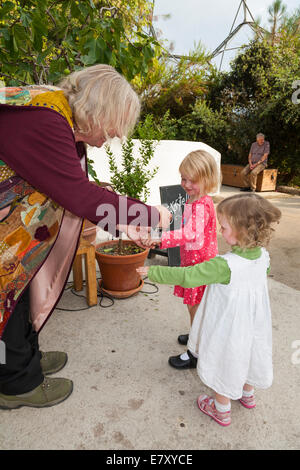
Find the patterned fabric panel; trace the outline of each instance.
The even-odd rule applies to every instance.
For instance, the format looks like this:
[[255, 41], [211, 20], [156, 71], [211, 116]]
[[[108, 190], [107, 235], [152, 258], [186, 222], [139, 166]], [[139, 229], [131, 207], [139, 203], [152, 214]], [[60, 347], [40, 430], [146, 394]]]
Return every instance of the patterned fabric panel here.
[[63, 214], [63, 209], [41, 193], [30, 186], [24, 181], [14, 187], [15, 202], [11, 207], [10, 215], [0, 222], [0, 338], [3, 332], [5, 325], [17, 302], [18, 298], [46, 258], [57, 237]]
[[[9, 213], [0, 220], [0, 338], [20, 296], [47, 257], [58, 235], [64, 212], [64, 209], [49, 198], [35, 189], [28, 183], [17, 176], [13, 170], [9, 168], [4, 161], [0, 161], [0, 209], [9, 208]], [[15, 105], [27, 105], [48, 107], [62, 114], [72, 127], [71, 110], [64, 96], [62, 91], [43, 86], [33, 86], [31, 87], [13, 87], [0, 89], [0, 103]]]
[[15, 172], [10, 168], [6, 165], [6, 163], [1, 160], [0, 161], [0, 183], [6, 180], [15, 175]]
[[[64, 93], [55, 87], [46, 86], [32, 85], [33, 86], [21, 87], [10, 87], [0, 88], [0, 104], [19, 105], [40, 106], [47, 107], [56, 111], [65, 116], [72, 128], [73, 127], [71, 110], [63, 94]], [[16, 174], [4, 161], [0, 160], [0, 183], [8, 179], [12, 176]]]

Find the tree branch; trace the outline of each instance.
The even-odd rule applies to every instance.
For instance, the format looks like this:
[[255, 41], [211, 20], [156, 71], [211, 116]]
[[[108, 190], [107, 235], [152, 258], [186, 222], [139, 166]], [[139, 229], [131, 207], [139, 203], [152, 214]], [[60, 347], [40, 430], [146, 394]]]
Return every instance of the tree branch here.
[[0, 76], [2, 76], [10, 79], [19, 81], [22, 85], [29, 86], [29, 84], [28, 83], [23, 81], [18, 78], [16, 78], [12, 76], [6, 74], [0, 71]]

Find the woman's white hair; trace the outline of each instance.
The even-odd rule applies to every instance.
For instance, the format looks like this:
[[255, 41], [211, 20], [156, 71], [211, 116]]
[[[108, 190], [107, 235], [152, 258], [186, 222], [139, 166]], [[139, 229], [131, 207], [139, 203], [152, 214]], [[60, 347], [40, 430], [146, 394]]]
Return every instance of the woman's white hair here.
[[117, 72], [113, 67], [105, 64], [98, 64], [93, 66], [74, 72], [58, 84], [59, 88], [62, 89], [66, 97], [71, 108], [77, 131], [83, 134], [88, 134], [95, 129], [101, 128], [105, 136], [109, 137], [109, 130], [113, 129], [120, 138], [127, 136], [134, 126], [140, 113], [140, 102], [137, 95], [131, 86], [124, 77]]

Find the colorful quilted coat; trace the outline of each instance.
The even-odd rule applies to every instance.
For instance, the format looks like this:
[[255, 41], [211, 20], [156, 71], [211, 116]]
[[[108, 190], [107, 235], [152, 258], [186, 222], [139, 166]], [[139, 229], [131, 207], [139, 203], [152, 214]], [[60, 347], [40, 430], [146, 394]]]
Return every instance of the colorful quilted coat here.
[[[63, 291], [64, 286], [67, 280], [78, 245], [82, 224], [82, 219], [65, 210], [51, 199], [37, 190], [15, 173], [4, 161], [0, 159], [0, 340], [8, 320], [25, 288], [30, 284], [31, 311], [33, 326], [39, 331], [55, 307]], [[6, 104], [48, 107], [62, 115], [72, 128], [72, 118], [69, 106], [61, 91], [48, 87], [33, 86], [0, 89], [0, 103]]]

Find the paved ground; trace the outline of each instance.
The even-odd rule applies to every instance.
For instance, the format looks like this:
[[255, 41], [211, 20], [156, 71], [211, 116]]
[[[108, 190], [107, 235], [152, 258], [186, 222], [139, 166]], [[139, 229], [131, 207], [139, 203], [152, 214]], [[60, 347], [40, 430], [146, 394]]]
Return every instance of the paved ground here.
[[[188, 316], [180, 300], [172, 295], [172, 286], [159, 286], [159, 292], [152, 294], [141, 293], [129, 299], [117, 300], [111, 308], [94, 307], [90, 309], [73, 312], [55, 311], [39, 337], [42, 350], [64, 350], [68, 352], [69, 360], [64, 370], [56, 375], [71, 378], [74, 382], [74, 390], [69, 399], [59, 405], [42, 410], [27, 408], [11, 411], [0, 411], [0, 449], [7, 449], [176, 449], [300, 449], [299, 402], [300, 372], [300, 323], [299, 310], [300, 298], [299, 269], [300, 197], [268, 193], [261, 194], [272, 199], [283, 212], [283, 218], [269, 250], [272, 258], [272, 276], [269, 280], [273, 322], [274, 366], [274, 385], [268, 390], [257, 392], [257, 408], [249, 411], [236, 402], [232, 402], [232, 425], [224, 429], [198, 411], [195, 398], [201, 393], [209, 391], [200, 381], [195, 370], [177, 371], [168, 366], [167, 357], [185, 350], [175, 342], [178, 334], [188, 332]], [[78, 309], [85, 306], [85, 301], [66, 291], [60, 303], [61, 307]], [[166, 264], [166, 258], [157, 256], [146, 263]], [[238, 190], [223, 187], [220, 197], [225, 197]], [[220, 240], [220, 252], [226, 251], [225, 245]], [[145, 285], [144, 290], [151, 290], [153, 286]]]

